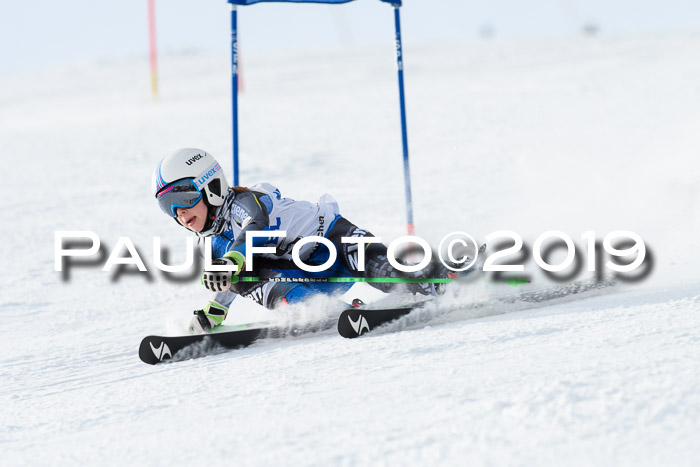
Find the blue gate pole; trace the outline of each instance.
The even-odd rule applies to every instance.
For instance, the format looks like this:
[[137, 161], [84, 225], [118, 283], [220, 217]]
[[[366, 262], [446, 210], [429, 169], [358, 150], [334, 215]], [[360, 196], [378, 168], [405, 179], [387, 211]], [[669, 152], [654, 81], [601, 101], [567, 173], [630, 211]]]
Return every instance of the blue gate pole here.
[[231, 7], [231, 43], [232, 73], [231, 77], [232, 91], [232, 116], [233, 160], [233, 185], [238, 187], [239, 183], [238, 139], [238, 49], [237, 26], [237, 6], [229, 0]]
[[408, 235], [414, 235], [413, 212], [410, 176], [406, 115], [404, 87], [403, 66], [403, 58], [400, 23], [400, 4], [394, 4], [394, 10], [396, 37], [396, 51], [398, 74], [400, 105], [402, 132], [405, 197], [407, 216], [407, 229]]

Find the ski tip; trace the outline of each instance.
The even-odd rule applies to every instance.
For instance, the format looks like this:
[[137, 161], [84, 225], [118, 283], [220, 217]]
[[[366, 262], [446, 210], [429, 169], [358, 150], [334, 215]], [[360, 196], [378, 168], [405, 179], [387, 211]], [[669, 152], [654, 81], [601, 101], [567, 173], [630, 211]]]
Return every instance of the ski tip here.
[[342, 312], [338, 319], [338, 324], [337, 328], [340, 335], [345, 338], [356, 338], [371, 330], [371, 329], [367, 320], [361, 312], [356, 309], [350, 309]]
[[145, 363], [153, 365], [172, 358], [172, 353], [164, 339], [158, 336], [146, 336], [141, 342], [139, 349], [139, 358]]

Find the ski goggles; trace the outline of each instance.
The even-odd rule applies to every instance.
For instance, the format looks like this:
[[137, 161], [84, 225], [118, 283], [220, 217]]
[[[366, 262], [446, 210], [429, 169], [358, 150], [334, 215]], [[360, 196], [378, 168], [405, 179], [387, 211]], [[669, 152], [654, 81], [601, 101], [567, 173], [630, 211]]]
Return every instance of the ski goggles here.
[[194, 179], [188, 178], [171, 183], [162, 188], [156, 195], [158, 203], [162, 211], [168, 215], [173, 217], [177, 217], [176, 208], [180, 208], [187, 209], [192, 207], [198, 203], [202, 198], [202, 193], [195, 183]]

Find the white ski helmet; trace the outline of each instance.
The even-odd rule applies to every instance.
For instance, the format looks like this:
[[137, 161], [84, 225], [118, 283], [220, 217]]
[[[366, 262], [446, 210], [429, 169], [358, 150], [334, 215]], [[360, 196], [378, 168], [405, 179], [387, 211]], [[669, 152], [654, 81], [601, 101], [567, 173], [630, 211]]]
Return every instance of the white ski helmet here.
[[221, 206], [225, 200], [229, 187], [221, 167], [212, 155], [203, 150], [194, 148], [183, 148], [166, 155], [158, 164], [154, 173], [152, 181], [152, 190], [162, 210], [171, 217], [177, 217], [176, 207], [187, 208], [194, 206], [203, 198], [208, 208]]

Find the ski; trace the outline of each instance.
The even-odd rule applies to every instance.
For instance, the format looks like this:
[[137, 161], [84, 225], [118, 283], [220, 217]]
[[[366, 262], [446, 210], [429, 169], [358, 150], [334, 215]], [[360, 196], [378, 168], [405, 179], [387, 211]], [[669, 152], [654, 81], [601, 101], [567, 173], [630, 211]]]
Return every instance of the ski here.
[[238, 329], [230, 330], [224, 330], [207, 334], [176, 336], [147, 336], [141, 342], [139, 349], [139, 356], [143, 362], [151, 365], [170, 360], [181, 360], [199, 357], [216, 353], [223, 349], [229, 350], [248, 346], [266, 335], [270, 328], [257, 326], [242, 326]]
[[408, 314], [422, 305], [409, 306], [396, 308], [376, 309], [372, 309], [352, 308], [344, 310], [339, 316], [337, 324], [338, 333], [345, 338], [356, 338], [384, 324], [388, 323]]
[[179, 361], [207, 356], [229, 350], [243, 348], [263, 339], [272, 339], [297, 338], [304, 335], [317, 333], [333, 328], [336, 323], [335, 317], [311, 323], [273, 322], [262, 322], [228, 326], [224, 325], [207, 334], [172, 336], [148, 336], [143, 339], [139, 348], [139, 355], [142, 361], [149, 364], [155, 364], [167, 361]]
[[[475, 302], [459, 308], [463, 310], [472, 310], [487, 309], [491, 307], [501, 308], [508, 305], [523, 304], [517, 309], [526, 309], [543, 304], [554, 303], [561, 299], [572, 298], [578, 295], [582, 298], [591, 294], [613, 288], [619, 283], [615, 279], [600, 281], [580, 281], [551, 288], [498, 297], [494, 297], [490, 300], [485, 302]], [[358, 308], [345, 309], [338, 318], [337, 328], [340, 335], [346, 338], [356, 338], [380, 326], [401, 318], [433, 301], [430, 299], [419, 303], [391, 308], [363, 308], [361, 301]], [[418, 317], [419, 321], [427, 322], [438, 317], [456, 311], [453, 309], [436, 310], [424, 317]], [[357, 305], [353, 301], [353, 306]]]

